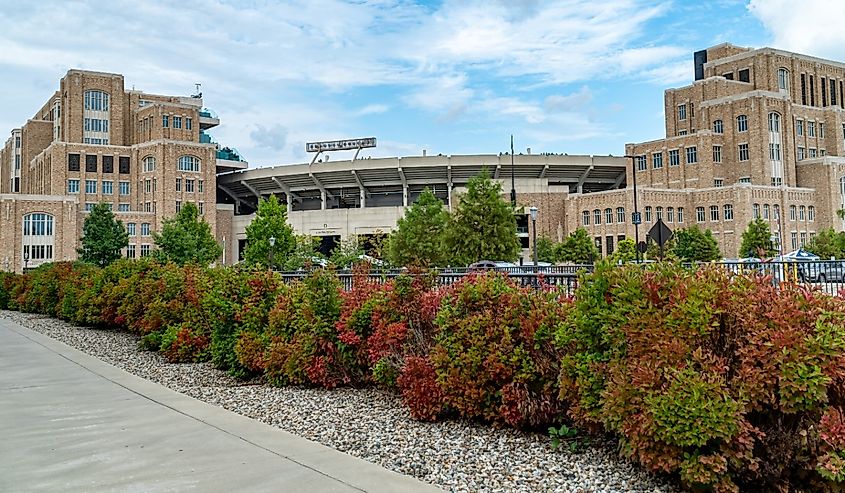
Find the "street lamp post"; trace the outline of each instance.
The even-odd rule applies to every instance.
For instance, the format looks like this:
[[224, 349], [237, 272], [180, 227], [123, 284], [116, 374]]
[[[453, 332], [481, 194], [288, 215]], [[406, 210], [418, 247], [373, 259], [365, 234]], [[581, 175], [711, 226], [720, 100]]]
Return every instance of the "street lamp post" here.
[[30, 258], [29, 256], [29, 252], [28, 251], [24, 251], [23, 260], [24, 258], [24, 272], [25, 274], [28, 269], [28, 262]]
[[274, 256], [274, 247], [276, 240], [275, 236], [274, 238], [272, 235], [269, 239], [270, 248], [269, 251], [269, 260], [268, 264], [270, 269], [273, 270], [274, 266], [273, 264]]
[[537, 240], [536, 220], [538, 215], [538, 208], [532, 205], [529, 209], [532, 222], [532, 226], [533, 234], [532, 232], [533, 255], [533, 259], [535, 274], [537, 273], [538, 267]]
[[639, 237], [639, 226], [641, 219], [638, 208], [637, 191], [637, 179], [636, 181], [637, 171], [635, 165], [635, 160], [636, 156], [630, 155], [625, 155], [626, 158], [631, 158], [632, 181], [633, 185], [633, 201], [634, 211], [632, 215], [632, 222], [634, 223], [635, 233], [635, 244], [636, 262], [640, 264]]

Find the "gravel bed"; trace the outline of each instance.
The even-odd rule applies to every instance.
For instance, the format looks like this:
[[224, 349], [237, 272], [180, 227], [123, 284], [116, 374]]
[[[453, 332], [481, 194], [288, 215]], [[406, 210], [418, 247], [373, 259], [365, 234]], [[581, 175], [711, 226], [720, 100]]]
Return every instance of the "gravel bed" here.
[[138, 338], [130, 333], [77, 327], [57, 319], [9, 311], [0, 311], [0, 315], [96, 357], [137, 376], [156, 382], [179, 392], [282, 429], [403, 474], [409, 475], [452, 492], [527, 492], [550, 491], [581, 493], [654, 492], [676, 492], [675, 488], [665, 480], [651, 475], [617, 457], [611, 446], [591, 446], [580, 452], [553, 451], [546, 436], [461, 421], [422, 423], [413, 420], [396, 395], [377, 389], [337, 389], [331, 391], [290, 387], [276, 388], [256, 382], [237, 381], [208, 364], [171, 364], [155, 353], [137, 350]]

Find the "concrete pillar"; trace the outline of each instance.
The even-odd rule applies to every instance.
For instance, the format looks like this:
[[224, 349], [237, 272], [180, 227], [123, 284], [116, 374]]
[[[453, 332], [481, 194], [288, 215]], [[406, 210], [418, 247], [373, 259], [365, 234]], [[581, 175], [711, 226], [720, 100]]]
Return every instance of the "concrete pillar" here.
[[289, 218], [292, 211], [293, 199], [290, 193], [286, 194], [287, 204], [287, 212]]
[[364, 189], [360, 189], [360, 198], [361, 208], [367, 207], [366, 206], [366, 194]]
[[326, 210], [327, 208], [327, 196], [325, 191], [321, 191], [321, 210]]
[[403, 185], [403, 206], [406, 207], [408, 206], [409, 192], [407, 185]]

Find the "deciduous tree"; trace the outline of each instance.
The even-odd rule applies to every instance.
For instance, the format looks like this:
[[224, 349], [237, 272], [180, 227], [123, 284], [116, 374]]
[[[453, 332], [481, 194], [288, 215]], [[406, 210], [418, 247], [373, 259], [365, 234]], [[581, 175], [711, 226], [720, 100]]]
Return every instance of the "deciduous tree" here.
[[739, 252], [740, 257], [769, 257], [775, 254], [776, 250], [773, 247], [771, 239], [771, 231], [768, 222], [758, 217], [748, 225], [742, 236], [742, 241]]
[[[274, 194], [268, 198], [259, 200], [256, 216], [250, 224], [245, 229], [247, 245], [244, 251], [244, 261], [250, 265], [269, 266], [272, 258], [272, 268], [276, 268], [284, 264], [288, 255], [295, 249], [296, 243], [292, 227], [287, 222], [287, 213], [286, 206], [280, 203]], [[270, 238], [274, 238], [274, 245], [270, 245]]]
[[207, 265], [219, 258], [222, 253], [222, 248], [211, 234], [211, 228], [205, 220], [198, 217], [198, 209], [193, 203], [187, 202], [182, 206], [180, 211], [175, 217], [164, 220], [161, 233], [153, 232], [155, 244], [158, 248], [154, 254], [158, 259], [166, 262], [171, 261], [179, 265], [190, 264]]
[[128, 234], [121, 221], [116, 219], [107, 203], [97, 203], [85, 219], [83, 227], [83, 236], [81, 240], [81, 247], [77, 250], [80, 260], [103, 267], [120, 258], [122, 249], [128, 246]]
[[676, 230], [671, 241], [671, 250], [675, 257], [686, 262], [707, 262], [720, 259], [722, 255], [717, 241], [709, 229], [703, 231], [696, 225]]
[[601, 255], [586, 229], [578, 227], [564, 242], [559, 244], [556, 256], [560, 261], [581, 264], [587, 264], [595, 262]]

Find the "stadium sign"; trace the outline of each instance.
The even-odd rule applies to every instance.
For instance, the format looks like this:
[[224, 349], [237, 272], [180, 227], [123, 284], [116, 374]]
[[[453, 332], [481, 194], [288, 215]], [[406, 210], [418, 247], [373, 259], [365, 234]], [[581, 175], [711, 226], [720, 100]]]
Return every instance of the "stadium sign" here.
[[306, 152], [336, 151], [341, 150], [352, 150], [366, 148], [372, 148], [376, 147], [376, 140], [376, 137], [366, 138], [342, 140], [306, 143]]

